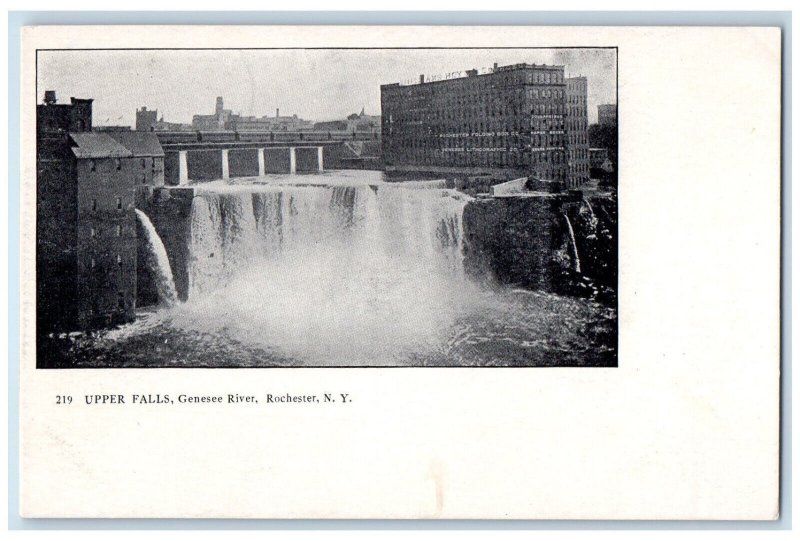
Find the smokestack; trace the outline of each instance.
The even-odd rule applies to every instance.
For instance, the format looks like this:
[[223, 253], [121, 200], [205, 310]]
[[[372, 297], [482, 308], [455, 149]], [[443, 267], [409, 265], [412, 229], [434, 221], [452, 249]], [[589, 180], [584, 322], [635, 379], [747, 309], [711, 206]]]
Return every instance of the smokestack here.
[[46, 90], [44, 94], [44, 104], [49, 105], [56, 104], [57, 102], [56, 96], [56, 92], [52, 90]]
[[421, 74], [419, 78], [420, 85], [421, 84], [425, 82], [425, 78], [424, 74]]

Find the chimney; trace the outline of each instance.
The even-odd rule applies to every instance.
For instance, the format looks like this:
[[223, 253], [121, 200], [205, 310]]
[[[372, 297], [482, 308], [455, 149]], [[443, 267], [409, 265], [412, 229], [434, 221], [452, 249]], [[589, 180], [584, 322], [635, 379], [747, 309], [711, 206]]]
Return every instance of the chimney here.
[[421, 83], [422, 85], [425, 81], [425, 77], [424, 74], [421, 74], [419, 78], [420, 85]]
[[493, 71], [497, 71], [498, 65], [498, 64], [496, 61], [493, 65]]
[[279, 108], [276, 108], [276, 118], [279, 118], [280, 114], [279, 116]]
[[56, 92], [52, 90], [46, 90], [44, 96], [44, 104], [49, 105], [56, 104], [57, 102], [56, 96]]

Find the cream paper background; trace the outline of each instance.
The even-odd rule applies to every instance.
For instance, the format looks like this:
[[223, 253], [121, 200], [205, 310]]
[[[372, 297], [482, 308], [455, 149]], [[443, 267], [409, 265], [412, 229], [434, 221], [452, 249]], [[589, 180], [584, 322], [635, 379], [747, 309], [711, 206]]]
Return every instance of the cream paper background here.
[[[22, 111], [23, 127], [22, 231], [21, 510], [28, 517], [490, 518], [629, 519], [772, 519], [778, 510], [779, 356], [780, 31], [774, 28], [364, 27], [123, 27], [32, 27], [24, 30]], [[214, 47], [436, 46], [618, 46], [620, 147], [619, 368], [215, 369], [35, 370], [35, 48]], [[354, 402], [336, 406], [55, 406], [55, 395], [112, 393], [235, 394], [348, 392]]]

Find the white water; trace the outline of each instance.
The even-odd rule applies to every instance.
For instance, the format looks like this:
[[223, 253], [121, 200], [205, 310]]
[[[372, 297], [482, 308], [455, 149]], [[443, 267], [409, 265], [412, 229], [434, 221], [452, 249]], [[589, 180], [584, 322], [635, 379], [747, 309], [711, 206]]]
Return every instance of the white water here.
[[581, 267], [580, 260], [578, 252], [576, 240], [573, 228], [571, 222], [569, 218], [565, 213], [563, 215], [566, 221], [567, 226], [572, 249], [573, 253], [574, 267], [575, 272], [581, 273]]
[[147, 246], [146, 263], [149, 269], [153, 272], [155, 279], [160, 301], [165, 305], [170, 306], [174, 305], [177, 300], [177, 295], [170, 264], [165, 247], [154, 226], [147, 215], [142, 211], [136, 208], [135, 212], [145, 234], [146, 246]]
[[175, 323], [200, 331], [227, 334], [232, 338], [297, 358], [334, 363], [343, 361], [380, 364], [413, 353], [424, 353], [439, 346], [453, 319], [462, 314], [475, 297], [471, 283], [464, 277], [462, 249], [462, 212], [468, 198], [456, 192], [433, 186], [373, 183], [342, 185], [207, 185], [199, 187], [193, 202], [187, 303], [175, 314]]

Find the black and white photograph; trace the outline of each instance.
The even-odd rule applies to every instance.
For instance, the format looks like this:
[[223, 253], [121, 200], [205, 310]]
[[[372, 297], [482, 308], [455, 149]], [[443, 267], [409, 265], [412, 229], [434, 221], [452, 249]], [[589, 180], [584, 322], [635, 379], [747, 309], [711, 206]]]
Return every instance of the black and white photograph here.
[[430, 367], [617, 367], [617, 172], [617, 48], [609, 47], [313, 49], [42, 49], [36, 51], [37, 239], [36, 250], [37, 368]]
[[10, 125], [20, 116], [19, 187], [9, 183], [9, 207], [19, 212], [18, 251], [9, 264], [19, 272], [19, 364], [8, 401], [17, 408], [19, 478], [11, 480], [22, 520], [77, 519], [190, 519], [486, 521], [774, 521], [782, 515], [782, 422], [781, 276], [784, 82], [782, 28], [761, 26], [592, 26], [582, 19], [544, 26], [532, 21], [413, 24], [232, 20], [216, 15], [196, 24], [28, 22], [20, 30], [19, 107], [9, 104]]

